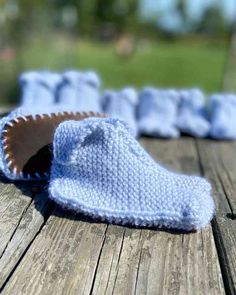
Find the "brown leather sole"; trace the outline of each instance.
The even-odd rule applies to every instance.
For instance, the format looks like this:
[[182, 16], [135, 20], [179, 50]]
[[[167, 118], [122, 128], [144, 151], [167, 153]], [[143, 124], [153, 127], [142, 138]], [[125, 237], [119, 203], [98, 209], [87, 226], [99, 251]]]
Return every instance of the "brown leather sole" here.
[[73, 113], [65, 112], [64, 113], [52, 114], [48, 115], [48, 114], [20, 117], [10, 121], [4, 127], [2, 139], [4, 144], [3, 148], [5, 153], [5, 158], [8, 164], [9, 169], [17, 175], [19, 174], [24, 178], [47, 178], [49, 174], [51, 165], [52, 155], [52, 147], [53, 137], [55, 130], [60, 123], [66, 120], [82, 120], [89, 117], [105, 117], [101, 114], [92, 112]]

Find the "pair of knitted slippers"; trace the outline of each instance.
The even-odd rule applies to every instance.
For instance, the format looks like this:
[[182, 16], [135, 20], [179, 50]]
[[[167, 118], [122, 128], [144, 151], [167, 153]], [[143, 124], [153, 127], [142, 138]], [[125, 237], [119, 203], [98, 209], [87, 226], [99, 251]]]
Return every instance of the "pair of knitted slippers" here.
[[204, 137], [208, 135], [210, 128], [210, 124], [207, 119], [205, 108], [205, 98], [202, 92], [197, 89], [182, 90], [166, 89], [156, 89], [151, 87], [147, 87], [142, 90], [139, 95], [133, 88], [125, 88], [120, 91], [106, 91], [102, 97], [102, 110], [113, 117], [121, 119], [128, 123], [134, 135], [136, 136], [141, 134], [155, 137], [170, 138], [176, 138], [180, 136], [180, 133], [184, 133], [189, 134], [195, 137]]
[[139, 226], [152, 226], [179, 229], [189, 231], [203, 228], [212, 218], [214, 211], [214, 203], [210, 193], [211, 187], [207, 181], [199, 177], [191, 177], [170, 172], [160, 166], [148, 155], [131, 134], [125, 123], [117, 119], [102, 117], [98, 114], [62, 113], [47, 115], [23, 116], [16, 112], [1, 120], [2, 137], [1, 156], [1, 168], [5, 175], [12, 179], [25, 179], [50, 177], [49, 194], [52, 199], [64, 207], [104, 220], [121, 224], [131, 224]]
[[100, 80], [96, 73], [92, 71], [84, 72], [73, 70], [68, 70], [62, 73], [46, 71], [31, 71], [20, 74], [19, 81], [21, 92], [21, 106], [28, 108], [42, 107], [41, 108], [64, 105], [70, 106], [73, 110], [80, 111], [91, 111], [100, 112], [100, 98], [99, 94]]
[[207, 119], [205, 108], [205, 98], [202, 92], [197, 89], [182, 90], [168, 89], [158, 89], [147, 87], [140, 93], [140, 104], [138, 110], [138, 124], [140, 133], [145, 135], [162, 137], [167, 138], [176, 138], [180, 136], [180, 133], [188, 134], [197, 137], [204, 137], [208, 135], [210, 129], [210, 125]]
[[212, 94], [207, 101], [202, 91], [198, 89], [188, 89], [184, 90], [168, 89], [158, 89], [150, 87], [146, 87], [138, 94], [133, 88], [125, 88], [120, 91], [106, 91], [102, 98], [102, 107], [103, 111], [114, 117], [119, 118], [127, 122], [135, 136], [142, 134], [149, 136], [167, 138], [175, 138], [179, 137], [181, 133], [190, 135], [196, 137], [209, 137], [220, 140], [236, 140], [236, 94]]
[[21, 105], [26, 108], [38, 108], [43, 109], [46, 113], [48, 108], [57, 107], [63, 108], [66, 104], [72, 111], [93, 111], [98, 112], [102, 111], [113, 117], [124, 120], [131, 128], [133, 135], [137, 136], [141, 134], [155, 137], [174, 138], [179, 137], [181, 132], [196, 137], [209, 137], [222, 140], [236, 139], [236, 95], [230, 94], [217, 94], [209, 96], [209, 115], [206, 111], [206, 103], [205, 96], [201, 90], [197, 89], [187, 89], [183, 90], [171, 89], [158, 89], [150, 87], [144, 88], [139, 94], [134, 88], [125, 88], [119, 91], [109, 90], [105, 91], [101, 97], [99, 93], [100, 81], [95, 72], [82, 72], [73, 70], [69, 70], [62, 73], [58, 73], [47, 71], [36, 71], [26, 72], [21, 75], [19, 79], [21, 90]]

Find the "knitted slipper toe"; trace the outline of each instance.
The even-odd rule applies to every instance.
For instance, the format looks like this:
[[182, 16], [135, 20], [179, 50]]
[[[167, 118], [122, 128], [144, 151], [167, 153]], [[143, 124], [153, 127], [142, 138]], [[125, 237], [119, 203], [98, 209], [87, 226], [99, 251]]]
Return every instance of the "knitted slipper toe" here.
[[197, 177], [191, 177], [171, 172], [163, 168], [152, 159], [129, 132], [126, 125], [117, 119], [91, 118], [80, 121], [69, 121], [61, 123], [55, 132], [53, 144], [53, 150], [54, 156], [52, 164], [50, 183], [49, 187], [50, 197], [63, 207], [111, 222], [144, 226], [151, 226], [164, 227], [187, 230], [192, 230], [202, 228], [211, 220], [214, 212], [214, 203], [210, 191], [210, 184], [204, 179]]
[[97, 116], [101, 116], [100, 114], [91, 112], [87, 113], [83, 113], [63, 112], [43, 114], [29, 115], [23, 115], [18, 111], [9, 116], [2, 126], [0, 150], [1, 150], [1, 170], [9, 179], [47, 179], [49, 175], [52, 155], [51, 146], [53, 139], [53, 135], [56, 128], [60, 123], [66, 120], [82, 120], [89, 117]]

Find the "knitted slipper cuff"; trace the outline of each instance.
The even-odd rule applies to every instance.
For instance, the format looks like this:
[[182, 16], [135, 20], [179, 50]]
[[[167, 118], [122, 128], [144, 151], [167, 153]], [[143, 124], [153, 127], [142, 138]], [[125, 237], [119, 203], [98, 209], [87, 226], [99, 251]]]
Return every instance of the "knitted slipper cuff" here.
[[52, 144], [54, 132], [57, 126], [62, 122], [66, 120], [82, 120], [89, 117], [104, 117], [100, 114], [91, 112], [86, 113], [72, 112], [62, 112], [43, 114], [27, 115], [23, 115], [24, 110], [17, 110], [1, 120], [0, 125], [1, 140], [0, 143], [0, 168], [6, 177], [13, 180], [39, 180], [48, 179], [52, 157]]

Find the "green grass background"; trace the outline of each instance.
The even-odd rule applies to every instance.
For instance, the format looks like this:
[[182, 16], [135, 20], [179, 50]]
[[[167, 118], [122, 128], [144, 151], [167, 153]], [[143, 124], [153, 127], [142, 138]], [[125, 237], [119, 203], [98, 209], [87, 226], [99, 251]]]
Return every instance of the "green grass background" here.
[[11, 62], [4, 62], [2, 65], [2, 77], [0, 87], [5, 88], [6, 97], [2, 97], [2, 102], [10, 99], [17, 101], [19, 93], [15, 90], [17, 85], [16, 78], [19, 72], [32, 69], [40, 69], [44, 68], [54, 70], [61, 71], [67, 68], [86, 69], [95, 69], [102, 79], [102, 84], [103, 88], [118, 88], [130, 85], [140, 88], [146, 85], [152, 85], [158, 87], [200, 87], [207, 92], [212, 92], [219, 91], [221, 86], [225, 64], [226, 56], [226, 45], [210, 43], [203, 40], [196, 40], [176, 42], [167, 42], [161, 41], [149, 42], [145, 41], [139, 42], [133, 56], [128, 59], [123, 59], [117, 55], [114, 44], [110, 44], [96, 43], [82, 40], [76, 41], [63, 38], [55, 38], [52, 40], [35, 40], [23, 48], [17, 59]]

